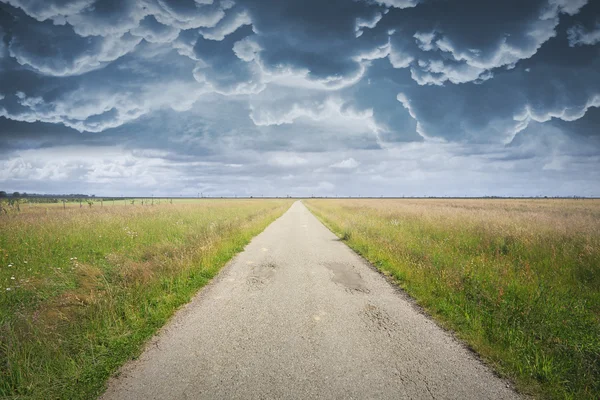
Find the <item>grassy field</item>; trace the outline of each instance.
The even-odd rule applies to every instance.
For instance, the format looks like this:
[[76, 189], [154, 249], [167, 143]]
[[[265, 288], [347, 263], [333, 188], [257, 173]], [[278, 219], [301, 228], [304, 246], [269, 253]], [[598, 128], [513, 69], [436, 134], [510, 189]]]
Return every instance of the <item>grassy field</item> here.
[[11, 208], [0, 216], [0, 397], [54, 399], [90, 399], [102, 391], [106, 380], [123, 362], [139, 354], [142, 345], [173, 313], [179, 306], [189, 301], [196, 291], [209, 281], [231, 257], [290, 206], [290, 200], [209, 200], [160, 202], [153, 203], [97, 202], [93, 204], [22, 204], [19, 212]]
[[308, 200], [304, 204], [350, 246], [395, 280], [443, 325], [453, 330], [498, 371], [516, 382], [521, 391], [540, 398], [571, 399], [600, 399], [600, 200], [404, 200]]

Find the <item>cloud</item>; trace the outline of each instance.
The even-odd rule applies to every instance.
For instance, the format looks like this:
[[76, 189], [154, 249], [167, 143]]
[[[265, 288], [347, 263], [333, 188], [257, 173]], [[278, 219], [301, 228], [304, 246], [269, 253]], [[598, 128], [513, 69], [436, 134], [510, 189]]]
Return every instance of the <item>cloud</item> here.
[[295, 154], [283, 153], [278, 153], [273, 155], [269, 159], [269, 164], [274, 166], [283, 167], [295, 167], [307, 164], [309, 161], [302, 157]]
[[28, 15], [40, 21], [44, 21], [48, 19], [59, 18], [66, 15], [72, 15], [81, 12], [95, 3], [95, 0], [79, 0], [55, 1], [49, 0], [41, 2], [34, 0], [6, 0], [7, 3], [15, 7], [23, 9]]
[[4, 42], [5, 33], [1, 25], [0, 27], [0, 59], [4, 58], [6, 53], [6, 46]]
[[253, 61], [257, 59], [257, 55], [262, 49], [258, 43], [254, 40], [253, 36], [248, 36], [244, 38], [235, 42], [232, 48], [235, 55], [240, 59], [244, 61], [249, 62]]
[[594, 29], [590, 31], [586, 31], [584, 27], [580, 25], [575, 25], [568, 29], [567, 34], [568, 32], [569, 44], [570, 46], [587, 45], [594, 45], [600, 42], [600, 22], [597, 22]]
[[151, 43], [171, 43], [178, 37], [180, 30], [176, 28], [162, 24], [156, 20], [155, 16], [147, 16], [141, 21], [140, 21], [138, 26], [129, 31], [132, 35], [144, 38], [147, 41]]
[[28, 67], [41, 74], [52, 76], [67, 76], [80, 75], [103, 67], [134, 50], [141, 39], [128, 34], [122, 34], [84, 38], [77, 35], [69, 25], [57, 26], [49, 22], [41, 22], [28, 25], [15, 24], [11, 29], [11, 33], [8, 45], [8, 52], [20, 65]]
[[[26, 35], [14, 27], [10, 29], [14, 59], [46, 75], [63, 77], [84, 74], [101, 69], [127, 55], [137, 54], [137, 59], [128, 60], [122, 66], [135, 65], [127, 71], [139, 73], [161, 65], [144, 55], [151, 47], [136, 50], [141, 39], [157, 44], [171, 44], [181, 54], [196, 62], [187, 74], [200, 85], [183, 103], [175, 102], [173, 108], [185, 110], [203, 93], [214, 92], [229, 96], [254, 95], [272, 85], [313, 90], [339, 91], [359, 85], [374, 62], [387, 58], [395, 68], [410, 69], [410, 77], [420, 85], [442, 85], [447, 82], [458, 84], [470, 82], [481, 83], [494, 78], [493, 70], [499, 66], [513, 66], [516, 59], [527, 57], [554, 34], [559, 12], [576, 15], [585, 2], [539, 2], [528, 5], [511, 25], [511, 36], [501, 36], [499, 31], [481, 29], [476, 36], [446, 22], [447, 6], [439, 4], [430, 10], [444, 16], [433, 29], [418, 3], [395, 1], [390, 12], [373, 2], [358, 3], [337, 17], [336, 23], [325, 27], [341, 47], [332, 54], [327, 42], [314, 47], [312, 40], [295, 46], [296, 55], [283, 51], [283, 45], [299, 38], [318, 34], [325, 26], [308, 19], [292, 5], [268, 7], [260, 7], [251, 1], [205, 3], [162, 1], [140, 9], [139, 3], [124, 2], [102, 8], [85, 6], [79, 3], [34, 8], [31, 3], [12, 2], [43, 22], [30, 24], [36, 29], [51, 33], [48, 40], [63, 47], [45, 54], [18, 41]], [[105, 90], [100, 93], [107, 101], [98, 100], [94, 90], [85, 89], [90, 98], [82, 98], [83, 89], [68, 95], [87, 106], [75, 112], [67, 112], [69, 100], [62, 107], [44, 106], [47, 96], [25, 92], [28, 99], [4, 108], [3, 115], [27, 121], [37, 120], [62, 123], [80, 130], [100, 131], [130, 122], [166, 104], [143, 98], [154, 91], [143, 87], [144, 82], [135, 76], [132, 95], [112, 95]], [[250, 116], [258, 126], [290, 124], [302, 119], [320, 121], [366, 120], [373, 131], [392, 132], [399, 120], [388, 113], [399, 112], [390, 105], [355, 107], [354, 111], [341, 110], [341, 104], [350, 102], [337, 98], [338, 105], [321, 100], [321, 105], [301, 103], [268, 107], [251, 104]], [[423, 138], [438, 136], [437, 129], [427, 121], [417, 99], [411, 92], [404, 89], [402, 107], [407, 110], [417, 124], [416, 130]], [[57, 26], [49, 23], [48, 18], [57, 23], [61, 17], [98, 18], [105, 22], [92, 24], [106, 36], [81, 37], [92, 32], [77, 31], [78, 24]], [[469, 5], [482, 28], [506, 6], [483, 7], [475, 3]], [[517, 121], [506, 130], [516, 132], [522, 124], [524, 110], [532, 109], [533, 120], [544, 113], [526, 103], [520, 103], [508, 115]], [[213, 19], [197, 32], [185, 28], [198, 25], [197, 14], [202, 9]], [[323, 8], [323, 18], [336, 12], [336, 4]], [[357, 39], [354, 33], [367, 29], [367, 33]], [[316, 29], [297, 31], [294, 27], [306, 27]], [[308, 57], [299, 57], [303, 46]], [[321, 57], [327, 64], [314, 64]], [[90, 40], [97, 40], [97, 45], [89, 47]], [[54, 53], [63, 54], [63, 59], [54, 57]], [[329, 64], [336, 58], [341, 64]], [[410, 110], [406, 106], [410, 98], [412, 103]]]
[[153, 12], [158, 21], [166, 25], [172, 26], [182, 30], [202, 28], [211, 28], [216, 26], [225, 16], [227, 10], [231, 7], [228, 1], [214, 1], [207, 2], [191, 0], [184, 1], [174, 0], [157, 0], [159, 7], [153, 9]]
[[177, 38], [180, 30], [206, 28], [205, 34], [210, 38], [221, 40], [240, 26], [249, 22], [244, 10], [235, 9], [230, 15], [225, 12], [230, 8], [227, 2], [208, 2], [159, 0], [155, 1], [128, 1], [107, 2], [83, 1], [50, 1], [42, 3], [23, 0], [12, 0], [8, 3], [20, 9], [10, 10], [14, 18], [5, 20], [10, 29], [9, 52], [19, 63], [46, 75], [61, 76], [79, 75], [102, 67], [133, 51], [142, 38], [153, 43], [171, 43]]
[[[376, 26], [381, 13], [367, 3], [335, 1], [325, 3], [314, 0], [307, 2], [290, 2], [243, 0], [238, 4], [248, 9], [255, 34], [253, 48], [261, 50], [253, 53], [253, 57], [267, 76], [287, 76], [289, 80], [297, 79], [295, 84], [320, 86], [336, 90], [356, 83], [364, 73], [365, 65], [357, 56], [373, 50], [373, 44], [369, 41], [356, 41], [357, 30], [363, 30], [369, 26]], [[383, 44], [387, 39], [382, 37], [378, 41]], [[318, 14], [309, 10], [319, 9]]]
[[[323, 95], [312, 95], [311, 92], [306, 92], [302, 95], [296, 91], [295, 96], [283, 95], [285, 88], [272, 89], [272, 88], [257, 96], [250, 104], [250, 119], [257, 127], [282, 127], [278, 130], [289, 130], [289, 125], [295, 125], [300, 127], [299, 134], [309, 136], [305, 131], [316, 132], [323, 132], [329, 136], [338, 135], [345, 138], [349, 144], [354, 140], [363, 141], [362, 146], [370, 147], [374, 145], [378, 147], [381, 146], [380, 134], [386, 130], [376, 123], [372, 109], [359, 109], [352, 104], [345, 102], [340, 98]], [[318, 141], [315, 146], [319, 146]]]
[[255, 125], [262, 126], [292, 124], [297, 120], [301, 118], [306, 118], [314, 121], [323, 122], [327, 124], [354, 124], [361, 121], [372, 121], [372, 110], [359, 111], [346, 108], [341, 99], [331, 98], [326, 98], [316, 101], [310, 99], [305, 99], [300, 102], [288, 102], [276, 104], [267, 104], [263, 102], [260, 106], [253, 106], [250, 116]]
[[245, 39], [252, 34], [252, 30], [249, 26], [239, 29], [221, 41], [206, 39], [202, 37], [198, 38], [193, 48], [195, 59], [199, 61], [192, 73], [198, 82], [205, 84], [213, 91], [226, 95], [254, 94], [262, 91], [265, 87], [262, 79], [263, 71], [256, 63], [246, 61], [239, 58], [234, 49], [235, 43]]
[[[276, 194], [305, 195], [396, 195], [436, 195], [442, 193], [449, 195], [549, 195], [593, 194], [594, 183], [600, 176], [595, 168], [600, 162], [597, 152], [598, 137], [573, 138], [559, 126], [550, 127], [535, 121], [510, 146], [484, 145], [475, 146], [458, 143], [415, 142], [403, 144], [384, 150], [329, 151], [325, 153], [270, 152], [264, 153], [224, 152], [204, 157], [180, 157], [169, 147], [158, 150], [133, 150], [118, 146], [67, 146], [26, 150], [0, 159], [0, 179], [7, 188], [30, 191], [33, 185], [37, 190], [55, 192], [60, 188], [71, 188], [75, 191], [99, 194], [99, 186], [111, 189], [106, 195], [139, 194], [171, 195], [178, 193], [196, 196], [199, 191], [212, 196], [242, 194], [255, 196]], [[351, 171], [353, 179], [348, 182], [347, 175]], [[537, 182], [533, 188], [530, 182], [533, 178]], [[332, 165], [330, 160], [342, 160]]]
[[370, 29], [375, 28], [377, 24], [382, 18], [382, 12], [377, 12], [373, 14], [372, 18], [368, 19], [361, 18], [357, 18], [355, 28], [356, 36], [359, 37], [363, 34], [365, 28]]
[[243, 26], [252, 24], [252, 22], [249, 13], [245, 10], [241, 8], [235, 8], [235, 9], [228, 11], [226, 15], [214, 27], [208, 28], [201, 28], [199, 31], [205, 39], [224, 41], [224, 38]]
[[209, 28], [214, 27], [226, 15], [225, 11], [231, 7], [228, 1], [215, 2], [211, 1], [179, 0], [134, 0], [112, 1], [80, 0], [49, 0], [42, 2], [31, 0], [6, 0], [14, 7], [22, 9], [26, 14], [39, 21], [50, 21], [57, 25], [70, 24], [78, 35], [85, 36], [96, 36], [121, 35], [133, 29], [147, 16], [153, 16], [159, 23], [178, 29], [186, 29]]
[[414, 7], [422, 1], [420, 0], [374, 0], [375, 3], [381, 4], [390, 7], [394, 7], [399, 8], [401, 9]]
[[83, 147], [69, 146], [51, 150], [34, 150], [22, 151], [19, 156], [0, 163], [2, 170], [0, 174], [0, 180], [17, 180], [25, 179], [29, 181], [51, 182], [78, 181], [83, 182], [87, 185], [92, 185], [106, 183], [115, 183], [124, 185], [129, 180], [135, 177], [136, 185], [141, 188], [150, 185], [156, 185], [157, 169], [164, 164], [160, 159], [149, 157], [137, 157], [118, 147], [99, 147], [92, 149]]
[[416, 131], [419, 135], [425, 139], [431, 139], [431, 137], [426, 133], [418, 119], [418, 118], [412, 106], [410, 101], [404, 93], [400, 93], [397, 95], [397, 99], [408, 112], [411, 117], [416, 121]]
[[426, 139], [437, 138], [445, 140], [465, 140], [473, 142], [499, 141], [503, 143], [510, 142], [515, 135], [532, 121], [544, 122], [553, 118], [571, 121], [581, 118], [592, 108], [597, 107], [600, 88], [596, 83], [599, 79], [600, 58], [597, 53], [586, 51], [584, 47], [569, 47], [566, 31], [562, 32], [538, 51], [535, 56], [510, 69], [497, 72], [483, 81], [472, 82], [476, 84], [449, 85], [445, 86], [433, 85], [418, 87], [406, 84], [406, 77], [397, 81], [398, 93], [397, 99], [416, 122], [416, 131]]
[[330, 165], [330, 168], [341, 169], [355, 169], [360, 164], [353, 158], [349, 158]]
[[137, 26], [144, 17], [149, 14], [147, 4], [144, 2], [128, 0], [122, 1], [96, 1], [91, 5], [77, 12], [73, 13], [65, 14], [51, 18], [52, 22], [60, 24], [65, 23], [73, 27], [74, 32], [83, 37], [96, 36], [121, 36]]
[[[37, 121], [62, 124], [80, 131], [99, 132], [131, 122], [152, 111], [167, 108], [183, 111], [189, 109], [198, 98], [206, 93], [206, 89], [199, 85], [190, 76], [187, 81], [171, 76], [163, 76], [162, 82], [155, 83], [148, 85], [144, 76], [137, 76], [136, 65], [121, 64], [118, 69], [118, 78], [112, 76], [113, 70], [98, 71], [96, 79], [81, 80], [72, 87], [64, 87], [62, 92], [55, 90], [51, 80], [49, 85], [33, 88], [34, 92], [28, 93], [17, 91], [0, 101], [0, 115], [19, 121], [30, 122]], [[127, 85], [128, 91], [122, 91], [123, 84]], [[165, 61], [169, 58], [169, 54], [164, 54]], [[171, 68], [175, 70], [176, 65], [171, 63]]]
[[[0, 8], [0, 142], [1, 182], [21, 191], [28, 180], [50, 190], [54, 186], [92, 189], [100, 183], [117, 191], [154, 190], [161, 181], [168, 182], [164, 190], [233, 194], [298, 190], [298, 194], [371, 192], [427, 194], [436, 190], [460, 194], [450, 183], [479, 183], [469, 194], [497, 190], [513, 193], [528, 189], [527, 182], [535, 179], [544, 188], [559, 188], [563, 194], [597, 181], [598, 149], [597, 115], [600, 105], [600, 57], [596, 49], [600, 5], [582, 0], [546, 0], [490, 2], [467, 0], [459, 2], [399, 0], [330, 1], [310, 0], [135, 0], [113, 1], [78, 0], [5, 0]], [[139, 178], [137, 189], [126, 186]], [[347, 182], [347, 172], [357, 179]]]
[[[467, 1], [459, 7], [441, 2], [423, 8], [415, 2], [401, 2], [397, 5], [404, 9], [392, 9], [376, 15], [376, 19], [363, 18], [357, 19], [356, 32], [365, 41], [381, 40], [386, 35], [390, 37], [390, 50], [386, 53], [381, 53], [379, 57], [387, 57], [396, 68], [410, 68], [413, 79], [421, 85], [441, 85], [447, 82], [457, 84], [469, 82], [481, 82], [493, 76], [493, 70], [502, 67], [512, 68], [518, 61], [532, 57], [543, 44], [555, 36], [560, 14], [576, 15], [586, 3], [584, 0], [567, 2], [561, 1], [535, 1], [515, 8], [510, 2], [490, 4], [472, 1]], [[368, 39], [363, 35], [362, 25], [369, 26], [373, 32]], [[503, 17], [506, 21], [499, 26], [494, 22]], [[469, 9], [469, 14], [463, 13], [463, 9]]]

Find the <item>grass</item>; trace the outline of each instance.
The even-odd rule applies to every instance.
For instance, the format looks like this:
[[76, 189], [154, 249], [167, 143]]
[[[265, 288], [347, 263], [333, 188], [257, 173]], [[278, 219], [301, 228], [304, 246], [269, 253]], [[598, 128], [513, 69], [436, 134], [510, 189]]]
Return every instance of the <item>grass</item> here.
[[520, 391], [538, 398], [561, 399], [600, 399], [600, 200], [405, 200], [305, 200], [308, 208], [348, 244], [395, 281], [444, 326], [453, 330], [501, 374], [515, 381]]
[[292, 202], [285, 200], [200, 200], [149, 205], [97, 203], [92, 206], [73, 204], [38, 205], [30, 204], [0, 216], [0, 397], [52, 399], [90, 399], [102, 392], [106, 381], [124, 362], [140, 353], [143, 343], [165, 323], [178, 307], [185, 303], [218, 272], [220, 268], [252, 238], [286, 210]]

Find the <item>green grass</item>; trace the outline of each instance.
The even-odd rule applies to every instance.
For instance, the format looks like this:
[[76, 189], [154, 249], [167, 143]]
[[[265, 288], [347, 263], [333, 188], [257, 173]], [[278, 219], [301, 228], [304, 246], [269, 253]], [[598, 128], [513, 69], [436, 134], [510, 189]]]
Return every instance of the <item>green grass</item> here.
[[0, 217], [0, 396], [12, 398], [67, 399], [92, 399], [103, 391], [106, 380], [126, 361], [139, 354], [143, 345], [169, 318], [179, 306], [188, 302], [195, 293], [212, 278], [227, 261], [247, 244], [249, 240], [285, 211], [292, 202], [284, 200], [200, 200], [196, 202], [177, 202], [142, 206], [97, 204], [92, 207], [68, 204], [65, 211], [61, 205], [28, 205]]
[[385, 273], [389, 275], [444, 326], [453, 330], [501, 374], [515, 381], [520, 391], [539, 398], [562, 399], [600, 399], [600, 201], [527, 200], [305, 200], [308, 208], [349, 245]]

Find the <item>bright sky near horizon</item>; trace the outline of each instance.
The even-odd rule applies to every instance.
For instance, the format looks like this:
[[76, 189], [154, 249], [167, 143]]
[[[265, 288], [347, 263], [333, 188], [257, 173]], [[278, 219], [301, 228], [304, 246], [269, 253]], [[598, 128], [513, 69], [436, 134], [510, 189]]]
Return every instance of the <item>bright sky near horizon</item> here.
[[0, 190], [46, 193], [94, 193], [100, 195], [135, 195], [286, 196], [408, 196], [561, 195], [600, 196], [600, 0], [567, 0], [149, 0], [0, 0]]

